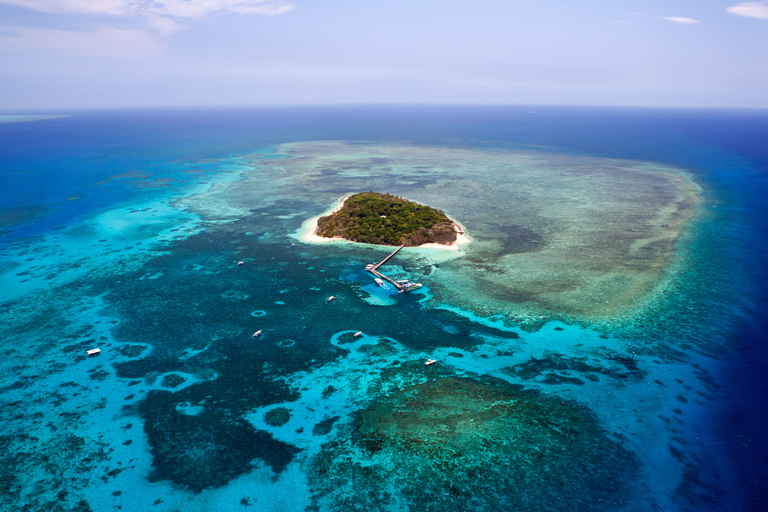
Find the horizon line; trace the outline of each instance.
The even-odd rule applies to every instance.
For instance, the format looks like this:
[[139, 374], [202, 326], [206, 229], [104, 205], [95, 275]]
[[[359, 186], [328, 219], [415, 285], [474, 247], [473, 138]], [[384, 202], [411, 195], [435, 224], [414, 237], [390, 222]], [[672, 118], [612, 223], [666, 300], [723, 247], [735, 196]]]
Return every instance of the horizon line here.
[[699, 106], [683, 105], [679, 106], [661, 105], [603, 104], [535, 103], [418, 103], [414, 102], [392, 103], [332, 103], [287, 103], [199, 104], [173, 105], [98, 106], [46, 107], [41, 107], [0, 109], [0, 115], [22, 115], [28, 113], [37, 115], [41, 112], [107, 111], [156, 110], [204, 109], [269, 108], [369, 108], [400, 108], [404, 107], [419, 108], [519, 108], [583, 108], [606, 109], [659, 110], [684, 110], [689, 111], [700, 110], [737, 111], [768, 111], [768, 106]]

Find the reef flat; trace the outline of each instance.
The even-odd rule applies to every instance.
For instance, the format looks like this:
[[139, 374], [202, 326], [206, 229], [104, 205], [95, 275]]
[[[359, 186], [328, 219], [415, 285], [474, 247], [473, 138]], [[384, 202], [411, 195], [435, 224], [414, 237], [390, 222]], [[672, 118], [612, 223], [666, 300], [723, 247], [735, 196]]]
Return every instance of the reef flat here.
[[[190, 206], [203, 214], [215, 203], [214, 212], [240, 210], [244, 216], [254, 209], [252, 189], [260, 189], [259, 204], [275, 204], [270, 198], [291, 196], [296, 203], [317, 203], [319, 210], [348, 190], [386, 189], [443, 210], [453, 218], [460, 218], [474, 240], [462, 257], [441, 264], [441, 272], [429, 274], [430, 288], [435, 298], [488, 316], [501, 313], [514, 324], [536, 323], [541, 315], [584, 321], [618, 321], [636, 314], [665, 291], [672, 268], [685, 257], [684, 235], [699, 211], [701, 188], [681, 169], [650, 163], [539, 152], [445, 148], [387, 144], [354, 144], [339, 142], [309, 142], [280, 145], [276, 150], [283, 158], [254, 162], [255, 172], [245, 173], [245, 183], [239, 191], [232, 190], [213, 201], [211, 197]], [[284, 208], [293, 211], [298, 208], [283, 200]]]

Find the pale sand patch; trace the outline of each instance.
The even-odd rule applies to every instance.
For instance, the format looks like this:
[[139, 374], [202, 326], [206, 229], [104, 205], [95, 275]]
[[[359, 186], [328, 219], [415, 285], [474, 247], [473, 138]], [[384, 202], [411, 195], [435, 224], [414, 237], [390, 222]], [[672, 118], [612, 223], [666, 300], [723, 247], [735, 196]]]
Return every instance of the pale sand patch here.
[[347, 193], [338, 200], [333, 208], [322, 214], [311, 218], [304, 222], [300, 228], [292, 235], [295, 239], [307, 243], [347, 242], [347, 240], [340, 237], [321, 237], [316, 234], [318, 226], [318, 220], [322, 217], [335, 213], [341, 209], [349, 196], [353, 194]]

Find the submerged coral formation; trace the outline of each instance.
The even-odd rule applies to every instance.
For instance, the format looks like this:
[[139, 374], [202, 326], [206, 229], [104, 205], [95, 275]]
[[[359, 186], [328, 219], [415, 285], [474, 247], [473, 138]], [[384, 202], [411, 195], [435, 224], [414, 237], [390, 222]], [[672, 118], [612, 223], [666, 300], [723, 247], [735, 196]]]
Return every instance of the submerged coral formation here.
[[[257, 458], [262, 460], [276, 473], [282, 472], [300, 449], [274, 439], [267, 432], [255, 430], [249, 423], [241, 419], [227, 418], [224, 410], [209, 410], [198, 415], [191, 416], [173, 413], [177, 400], [171, 393], [155, 392], [153, 398], [141, 404], [141, 410], [146, 419], [145, 430], [152, 449], [153, 461], [153, 470], [150, 481], [168, 480], [186, 487], [195, 492], [222, 486], [252, 469], [252, 461]], [[157, 414], [165, 409], [166, 414]]]
[[[548, 397], [496, 379], [474, 379], [443, 375], [422, 383], [404, 386], [387, 396], [380, 397], [358, 415], [350, 434], [326, 444], [314, 462], [312, 474], [316, 506], [322, 510], [390, 510], [405, 505], [412, 510], [456, 511], [465, 510], [616, 510], [629, 503], [633, 494], [631, 487], [639, 465], [635, 456], [605, 434], [587, 407], [554, 397]], [[411, 365], [405, 365], [404, 372], [419, 371]]]

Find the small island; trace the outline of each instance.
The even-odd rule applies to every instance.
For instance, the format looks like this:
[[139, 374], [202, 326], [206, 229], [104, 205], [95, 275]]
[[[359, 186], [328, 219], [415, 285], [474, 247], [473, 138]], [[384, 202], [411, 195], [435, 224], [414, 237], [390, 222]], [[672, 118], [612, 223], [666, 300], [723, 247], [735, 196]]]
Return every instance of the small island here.
[[383, 245], [403, 245], [411, 247], [429, 244], [451, 245], [456, 243], [461, 229], [440, 210], [386, 193], [367, 192], [352, 195], [346, 198], [341, 206], [331, 214], [318, 219], [315, 234], [320, 237], [331, 238], [341, 238], [356, 242]]

